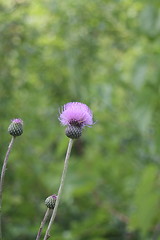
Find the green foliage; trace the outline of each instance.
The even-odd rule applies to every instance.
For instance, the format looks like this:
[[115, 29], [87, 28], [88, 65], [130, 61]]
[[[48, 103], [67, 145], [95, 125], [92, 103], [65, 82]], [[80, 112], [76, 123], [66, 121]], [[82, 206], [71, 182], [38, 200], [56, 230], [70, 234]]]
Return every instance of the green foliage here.
[[100, 0], [60, 0], [34, 0], [2, 0], [0, 4], [0, 71], [1, 75], [0, 84], [0, 131], [1, 135], [0, 148], [0, 159], [1, 167], [10, 138], [7, 130], [12, 118], [21, 118], [24, 122], [24, 134], [16, 139], [8, 164], [5, 180], [3, 204], [3, 228], [5, 240], [27, 240], [34, 239], [45, 211], [44, 201], [48, 196], [57, 192], [68, 140], [64, 134], [64, 129], [58, 122], [58, 110], [60, 106], [69, 101], [79, 101], [88, 104], [93, 111], [96, 123], [92, 128], [85, 129], [81, 138], [74, 143], [73, 149], [63, 195], [55, 224], [52, 230], [53, 240], [141, 240], [160, 239], [159, 223], [160, 217], [158, 205], [160, 201], [159, 188], [160, 142], [160, 103], [159, 99], [160, 85], [160, 71], [159, 67], [160, 57], [160, 4], [158, 0], [134, 0]]
[[[140, 179], [140, 181], [135, 192], [133, 203], [135, 205], [135, 209], [131, 215], [131, 226], [135, 229], [141, 229], [142, 233], [147, 234], [148, 231], [152, 229], [154, 223], [155, 223], [157, 216], [158, 206], [159, 200], [159, 187], [157, 183], [158, 172], [157, 168], [153, 165], [148, 165], [145, 170], [144, 168], [143, 174]], [[157, 209], [157, 211], [154, 211], [154, 209]]]

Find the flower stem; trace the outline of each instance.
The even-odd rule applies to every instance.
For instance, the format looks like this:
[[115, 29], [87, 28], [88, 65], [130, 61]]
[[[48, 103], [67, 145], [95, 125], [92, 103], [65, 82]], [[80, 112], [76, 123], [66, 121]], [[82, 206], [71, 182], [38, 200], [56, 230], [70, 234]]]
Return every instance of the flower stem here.
[[51, 209], [47, 208], [46, 212], [42, 221], [37, 235], [36, 240], [39, 240], [41, 235], [42, 230], [45, 224], [48, 217], [49, 213]]
[[64, 166], [62, 174], [59, 188], [57, 197], [55, 205], [50, 221], [44, 237], [44, 240], [45, 240], [49, 239], [50, 235], [50, 231], [52, 223], [53, 223], [56, 216], [57, 211], [61, 195], [63, 186], [64, 184], [65, 177], [67, 172], [68, 164], [68, 160], [69, 160], [72, 147], [73, 143], [73, 139], [70, 139], [69, 142], [67, 151], [64, 163]]
[[12, 137], [12, 138], [9, 144], [8, 149], [6, 153], [6, 154], [3, 164], [1, 173], [0, 184], [0, 239], [2, 239], [2, 196], [3, 184], [5, 175], [6, 169], [7, 164], [9, 155], [12, 148], [13, 143], [15, 139], [15, 137]]

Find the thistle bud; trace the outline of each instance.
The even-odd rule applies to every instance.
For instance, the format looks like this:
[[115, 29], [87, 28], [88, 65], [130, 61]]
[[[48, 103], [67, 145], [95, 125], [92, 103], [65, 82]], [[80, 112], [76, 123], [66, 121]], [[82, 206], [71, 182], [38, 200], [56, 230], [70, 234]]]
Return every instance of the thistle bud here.
[[20, 119], [13, 119], [11, 123], [8, 128], [8, 133], [9, 131], [10, 135], [15, 136], [13, 137], [20, 136], [23, 132], [23, 121]]
[[82, 127], [78, 126], [70, 125], [68, 125], [65, 132], [66, 136], [72, 139], [77, 139], [81, 136], [82, 132]]
[[57, 195], [53, 194], [55, 195], [52, 195], [47, 198], [46, 197], [45, 204], [49, 209], [54, 209], [55, 204], [57, 197]]

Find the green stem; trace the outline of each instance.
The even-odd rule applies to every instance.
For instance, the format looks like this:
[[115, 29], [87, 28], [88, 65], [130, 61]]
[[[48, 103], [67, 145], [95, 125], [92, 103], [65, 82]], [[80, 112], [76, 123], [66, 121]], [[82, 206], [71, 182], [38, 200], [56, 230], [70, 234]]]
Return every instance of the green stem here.
[[42, 230], [45, 224], [48, 217], [49, 213], [51, 209], [47, 208], [46, 212], [42, 221], [37, 235], [36, 240], [39, 240], [40, 239]]
[[61, 178], [61, 180], [59, 188], [57, 197], [55, 205], [50, 221], [44, 237], [44, 240], [45, 240], [49, 239], [50, 235], [50, 231], [52, 223], [53, 223], [56, 216], [57, 211], [61, 195], [63, 186], [64, 184], [65, 177], [67, 172], [68, 164], [68, 160], [69, 160], [72, 147], [73, 143], [73, 139], [70, 139], [69, 142], [67, 151], [65, 159], [64, 166]]
[[12, 137], [12, 138], [9, 144], [8, 149], [6, 153], [6, 154], [3, 164], [1, 173], [0, 184], [0, 239], [2, 240], [2, 198], [3, 184], [5, 175], [6, 169], [7, 164], [9, 155], [12, 148], [13, 143], [15, 139], [15, 137]]

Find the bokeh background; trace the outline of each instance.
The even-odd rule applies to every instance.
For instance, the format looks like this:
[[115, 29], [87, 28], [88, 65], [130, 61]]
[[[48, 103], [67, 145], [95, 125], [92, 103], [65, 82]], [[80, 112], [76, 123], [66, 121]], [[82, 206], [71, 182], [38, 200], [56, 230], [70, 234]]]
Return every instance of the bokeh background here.
[[17, 137], [9, 159], [5, 180], [3, 200], [3, 231], [5, 240], [34, 240], [46, 208], [44, 202], [45, 198], [56, 192], [58, 188], [68, 141], [63, 128], [58, 121], [59, 107], [70, 101], [79, 101], [85, 103], [92, 109], [96, 123], [92, 128], [86, 128], [81, 138], [74, 143], [62, 198], [55, 224], [51, 232], [51, 239], [58, 240], [160, 240], [160, 174], [159, 170], [160, 160], [160, 35], [160, 0], [154, 0], [52, 0], [1, 0], [0, 7], [0, 161], [1, 167], [11, 136], [6, 132], [12, 118], [22, 118], [24, 122], [24, 133], [21, 137]]

